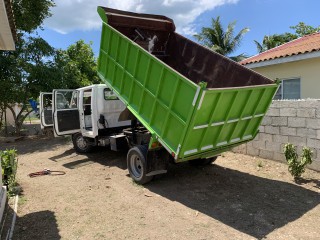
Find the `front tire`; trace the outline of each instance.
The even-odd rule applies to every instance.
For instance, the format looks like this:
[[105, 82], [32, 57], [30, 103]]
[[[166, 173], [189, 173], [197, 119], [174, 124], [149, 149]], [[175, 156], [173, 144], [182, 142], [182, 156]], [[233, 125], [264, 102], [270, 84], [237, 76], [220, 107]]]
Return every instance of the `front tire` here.
[[148, 150], [146, 146], [139, 145], [130, 149], [127, 155], [127, 165], [129, 173], [131, 177], [136, 183], [141, 184], [145, 184], [149, 182], [153, 179], [153, 176], [146, 176], [146, 162], [147, 150]]
[[195, 166], [203, 166], [212, 164], [217, 158], [217, 156], [215, 156], [210, 158], [198, 159], [190, 160], [188, 161], [190, 165]]
[[76, 151], [76, 152], [81, 153], [87, 153], [92, 151], [93, 147], [93, 146], [87, 138], [83, 137], [81, 133], [77, 133], [73, 135], [72, 134], [72, 139], [74, 147]]

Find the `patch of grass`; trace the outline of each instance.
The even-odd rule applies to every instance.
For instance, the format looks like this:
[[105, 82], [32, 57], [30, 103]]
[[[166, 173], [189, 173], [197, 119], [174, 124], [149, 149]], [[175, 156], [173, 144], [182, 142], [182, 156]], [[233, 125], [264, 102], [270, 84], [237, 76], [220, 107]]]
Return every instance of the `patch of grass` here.
[[67, 142], [71, 142], [72, 140], [72, 136], [68, 135], [66, 136], [64, 136], [64, 140]]
[[25, 196], [24, 197], [23, 195], [19, 197], [19, 203], [18, 201], [19, 206], [21, 206], [25, 204], [28, 200]]
[[132, 182], [132, 186], [133, 185], [140, 188], [144, 188], [144, 186], [137, 183], [132, 179], [131, 178]]
[[29, 116], [23, 121], [29, 123], [33, 121], [37, 121], [40, 119], [38, 117], [34, 116]]

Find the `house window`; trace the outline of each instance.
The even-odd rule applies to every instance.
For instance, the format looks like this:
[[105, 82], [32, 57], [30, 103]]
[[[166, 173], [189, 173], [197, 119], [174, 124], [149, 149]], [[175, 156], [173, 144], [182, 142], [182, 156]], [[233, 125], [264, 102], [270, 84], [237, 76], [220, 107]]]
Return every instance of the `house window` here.
[[282, 80], [278, 90], [274, 97], [274, 99], [278, 100], [283, 99], [299, 99], [301, 98], [300, 93], [301, 86], [300, 83], [300, 78], [294, 78], [290, 79], [284, 79]]

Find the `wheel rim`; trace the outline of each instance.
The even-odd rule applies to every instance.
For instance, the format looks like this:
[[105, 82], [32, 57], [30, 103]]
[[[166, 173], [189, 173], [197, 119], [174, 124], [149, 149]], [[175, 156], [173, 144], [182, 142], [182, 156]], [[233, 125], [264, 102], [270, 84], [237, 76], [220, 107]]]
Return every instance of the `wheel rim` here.
[[88, 145], [86, 141], [83, 137], [84, 136], [79, 136], [76, 140], [77, 145], [80, 149], [84, 150], [86, 149]]
[[130, 159], [130, 163], [131, 171], [135, 178], [140, 178], [142, 174], [143, 168], [142, 163], [140, 157], [134, 154], [135, 155], [132, 155]]

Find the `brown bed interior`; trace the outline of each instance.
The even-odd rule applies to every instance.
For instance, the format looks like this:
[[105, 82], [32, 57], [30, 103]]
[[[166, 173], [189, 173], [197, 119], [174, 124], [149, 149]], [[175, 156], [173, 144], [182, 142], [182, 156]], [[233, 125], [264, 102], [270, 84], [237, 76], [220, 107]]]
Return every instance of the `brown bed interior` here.
[[[235, 62], [212, 51], [176, 33], [174, 24], [172, 20], [163, 16], [144, 14], [138, 14], [105, 8], [108, 19], [108, 24], [135, 42], [175, 70], [195, 83], [203, 82], [207, 82], [207, 88], [215, 88], [238, 87], [269, 84], [273, 84], [273, 81], [253, 71], [246, 68]], [[150, 40], [155, 36], [157, 38], [152, 49], [149, 49]]]

